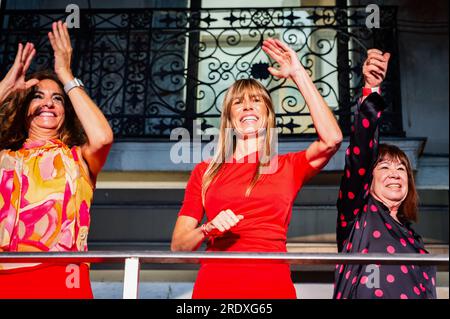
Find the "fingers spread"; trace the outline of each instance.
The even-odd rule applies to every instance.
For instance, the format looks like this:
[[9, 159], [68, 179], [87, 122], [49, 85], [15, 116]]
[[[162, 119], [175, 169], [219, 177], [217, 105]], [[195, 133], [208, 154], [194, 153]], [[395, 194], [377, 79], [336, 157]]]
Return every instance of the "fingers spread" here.
[[18, 51], [16, 55], [15, 62], [13, 63], [17, 64], [15, 63], [19, 64], [21, 61], [22, 60], [23, 46], [20, 42], [18, 45]]
[[23, 72], [27, 72], [28, 69], [31, 64], [32, 60], [34, 57], [36, 53], [36, 49], [35, 51], [34, 47], [26, 58], [24, 68], [23, 67]]
[[52, 25], [53, 41], [54, 39], [53, 43], [55, 44], [54, 50], [56, 51], [59, 50], [64, 50], [64, 46], [61, 39], [61, 36], [58, 29], [58, 25], [55, 21]]
[[61, 41], [61, 42], [63, 46], [66, 50], [70, 48], [70, 39], [68, 36], [67, 27], [60, 21], [58, 21], [58, 25], [57, 26]]

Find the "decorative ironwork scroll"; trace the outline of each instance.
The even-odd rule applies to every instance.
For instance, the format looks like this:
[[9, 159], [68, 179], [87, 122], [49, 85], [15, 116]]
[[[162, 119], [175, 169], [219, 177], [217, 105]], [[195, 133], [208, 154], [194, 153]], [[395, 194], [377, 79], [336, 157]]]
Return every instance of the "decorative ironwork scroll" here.
[[[82, 10], [80, 28], [71, 30], [74, 50], [73, 68], [77, 76], [82, 78], [91, 97], [95, 100], [109, 120], [118, 141], [167, 138], [174, 127], [192, 128], [191, 120], [201, 120], [203, 130], [218, 125], [224, 91], [237, 79], [253, 77], [261, 81], [271, 92], [277, 115], [277, 125], [282, 137], [307, 135], [315, 133], [306, 103], [291, 80], [273, 78], [266, 68], [274, 64], [261, 49], [262, 41], [268, 37], [276, 37], [293, 47], [324, 98], [339, 119], [344, 133], [349, 134], [351, 109], [360, 95], [359, 89], [362, 85], [361, 66], [367, 49], [373, 47], [392, 52], [392, 59], [383, 90], [388, 106], [381, 130], [386, 135], [403, 135], [396, 30], [396, 7], [381, 7], [381, 28], [367, 29], [365, 7], [307, 7], [302, 8], [228, 9], [203, 9], [199, 10], [181, 9], [104, 9]], [[33, 66], [34, 70], [52, 67], [53, 57], [47, 34], [53, 21], [65, 19], [65, 13], [53, 10], [6, 10], [2, 13], [0, 41], [0, 74], [4, 74], [13, 62], [18, 42], [32, 41], [35, 45], [38, 53]]]

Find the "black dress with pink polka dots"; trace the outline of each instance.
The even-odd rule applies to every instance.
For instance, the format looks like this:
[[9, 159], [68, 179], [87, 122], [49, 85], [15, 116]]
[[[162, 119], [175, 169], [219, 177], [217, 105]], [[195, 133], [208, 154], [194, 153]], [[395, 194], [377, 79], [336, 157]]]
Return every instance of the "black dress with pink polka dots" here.
[[[338, 200], [337, 237], [338, 251], [344, 253], [410, 253], [428, 253], [425, 249], [422, 239], [411, 227], [410, 223], [400, 223], [391, 217], [389, 210], [386, 206], [372, 197], [369, 192], [369, 188], [372, 178], [372, 169], [378, 153], [378, 124], [381, 114], [385, 107], [385, 103], [378, 93], [372, 93], [359, 105], [355, 115], [349, 147], [346, 151], [344, 176], [342, 177]], [[417, 299], [436, 298], [436, 268], [432, 266], [402, 265], [348, 265], [336, 265], [334, 298], [339, 299], [345, 298], [352, 299]]]

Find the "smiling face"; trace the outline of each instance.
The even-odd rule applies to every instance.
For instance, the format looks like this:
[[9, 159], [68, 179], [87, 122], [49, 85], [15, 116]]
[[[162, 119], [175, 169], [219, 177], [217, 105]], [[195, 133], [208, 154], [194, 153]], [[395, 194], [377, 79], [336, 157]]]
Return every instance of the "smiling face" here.
[[54, 131], [55, 135], [57, 135], [63, 125], [65, 117], [64, 100], [64, 94], [59, 85], [55, 81], [48, 79], [44, 79], [39, 82], [33, 95], [28, 108], [27, 117], [29, 125], [29, 130], [38, 131]]
[[384, 203], [401, 203], [406, 197], [408, 193], [408, 174], [406, 165], [399, 160], [387, 157], [384, 157], [378, 162], [373, 171], [373, 179], [371, 187], [371, 192]]
[[242, 136], [250, 136], [254, 135], [267, 126], [267, 119], [268, 113], [267, 108], [262, 97], [256, 94], [246, 94], [240, 97], [236, 97], [232, 99], [231, 110], [231, 122], [234, 129]]

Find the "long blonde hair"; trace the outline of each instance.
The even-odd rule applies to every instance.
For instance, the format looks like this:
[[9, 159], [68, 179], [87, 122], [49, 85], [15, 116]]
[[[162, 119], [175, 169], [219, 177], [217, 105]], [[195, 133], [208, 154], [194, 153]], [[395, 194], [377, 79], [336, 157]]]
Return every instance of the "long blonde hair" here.
[[229, 134], [229, 129], [233, 128], [231, 113], [231, 107], [234, 100], [238, 98], [242, 98], [246, 96], [257, 96], [261, 98], [267, 110], [267, 116], [264, 139], [265, 140], [258, 152], [262, 156], [258, 156], [257, 167], [254, 175], [246, 190], [246, 196], [249, 196], [253, 188], [259, 180], [261, 175], [260, 170], [262, 166], [267, 165], [273, 155], [271, 151], [271, 143], [273, 136], [272, 128], [275, 129], [275, 114], [270, 94], [266, 88], [259, 82], [253, 79], [242, 79], [236, 81], [227, 91], [224, 98], [222, 111], [218, 144], [216, 151], [205, 172], [202, 179], [202, 200], [204, 204], [207, 189], [218, 175], [223, 165], [235, 151], [236, 144], [233, 136]]

